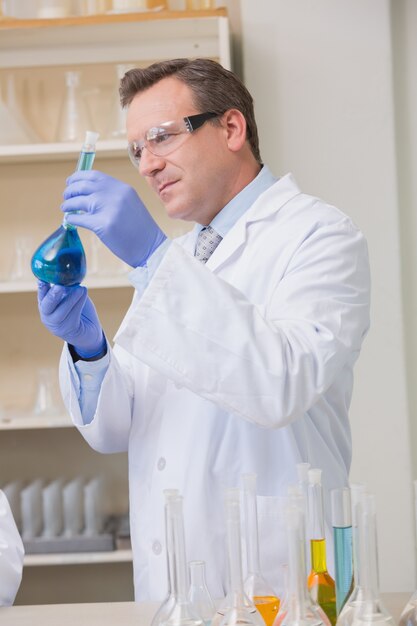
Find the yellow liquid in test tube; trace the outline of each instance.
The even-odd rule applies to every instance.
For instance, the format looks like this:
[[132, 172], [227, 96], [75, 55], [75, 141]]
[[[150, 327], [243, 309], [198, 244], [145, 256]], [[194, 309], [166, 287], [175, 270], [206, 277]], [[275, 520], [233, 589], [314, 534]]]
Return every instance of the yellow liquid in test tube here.
[[279, 609], [280, 601], [277, 597], [273, 596], [254, 596], [253, 600], [257, 609], [265, 622], [266, 626], [272, 626]]
[[333, 626], [336, 624], [337, 615], [336, 614], [336, 605], [335, 582], [328, 572], [326, 564], [326, 545], [324, 539], [310, 540], [311, 550], [311, 557], [312, 569], [308, 577], [308, 589], [313, 600], [323, 609]]

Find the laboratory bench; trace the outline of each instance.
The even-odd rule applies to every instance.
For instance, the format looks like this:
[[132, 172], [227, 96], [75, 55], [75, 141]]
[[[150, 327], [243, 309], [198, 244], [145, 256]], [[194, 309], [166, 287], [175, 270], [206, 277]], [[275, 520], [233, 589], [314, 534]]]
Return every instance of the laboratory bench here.
[[[154, 614], [159, 605], [152, 602], [137, 603], [133, 602], [119, 602], [115, 603], [97, 603], [24, 606], [9, 607], [0, 609], [0, 626], [54, 626], [58, 625], [63, 626], [104, 626], [108, 625], [139, 626], [150, 626]], [[397, 623], [400, 615], [412, 592], [408, 593], [400, 592], [382, 593], [382, 599], [386, 607], [391, 613]]]

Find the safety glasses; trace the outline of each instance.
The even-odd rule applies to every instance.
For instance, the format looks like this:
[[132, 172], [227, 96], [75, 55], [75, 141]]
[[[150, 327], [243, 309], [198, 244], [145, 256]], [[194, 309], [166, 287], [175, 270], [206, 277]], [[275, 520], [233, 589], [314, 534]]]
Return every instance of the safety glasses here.
[[179, 148], [189, 135], [202, 126], [208, 120], [219, 116], [219, 114], [212, 112], [207, 112], [185, 117], [180, 121], [173, 121], [163, 122], [158, 126], [150, 128], [146, 133], [144, 139], [136, 141], [129, 142], [128, 147], [128, 151], [129, 157], [136, 170], [139, 166], [144, 148], [156, 156], [164, 157]]

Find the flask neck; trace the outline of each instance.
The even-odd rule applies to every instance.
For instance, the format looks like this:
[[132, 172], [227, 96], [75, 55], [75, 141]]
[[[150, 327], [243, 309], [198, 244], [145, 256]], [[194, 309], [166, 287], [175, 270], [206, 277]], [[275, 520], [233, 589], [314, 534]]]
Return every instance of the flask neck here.
[[247, 570], [249, 574], [260, 574], [259, 542], [257, 509], [256, 492], [256, 475], [252, 475], [248, 474], [243, 476], [244, 486], [244, 504], [245, 516], [246, 538], [247, 564]]
[[326, 554], [326, 546], [325, 539], [316, 540], [315, 538], [310, 541], [311, 555], [311, 566], [313, 571], [317, 573], [322, 573], [327, 571]]

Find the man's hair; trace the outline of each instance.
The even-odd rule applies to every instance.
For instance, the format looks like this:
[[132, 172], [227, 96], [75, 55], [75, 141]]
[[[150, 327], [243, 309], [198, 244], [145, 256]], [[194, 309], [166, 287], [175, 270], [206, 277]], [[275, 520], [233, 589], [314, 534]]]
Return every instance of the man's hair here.
[[[213, 112], [221, 115], [229, 109], [237, 109], [244, 115], [247, 125], [246, 138], [257, 161], [261, 163], [259, 148], [258, 132], [254, 114], [253, 98], [241, 80], [232, 72], [227, 70], [213, 60], [200, 58], [194, 59], [180, 58], [155, 63], [145, 68], [135, 68], [127, 71], [121, 81], [119, 90], [121, 104], [124, 108], [129, 105], [137, 94], [149, 88], [164, 78], [173, 77], [185, 83], [192, 90], [194, 106], [202, 112]], [[215, 117], [210, 123], [219, 123]]]

